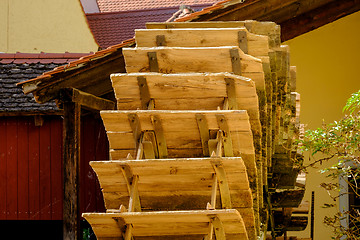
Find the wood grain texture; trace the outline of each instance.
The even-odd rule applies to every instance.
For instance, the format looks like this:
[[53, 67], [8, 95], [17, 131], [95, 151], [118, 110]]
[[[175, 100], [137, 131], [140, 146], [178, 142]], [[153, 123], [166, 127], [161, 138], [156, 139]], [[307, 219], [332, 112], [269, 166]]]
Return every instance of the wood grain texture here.
[[208, 47], [231, 46], [239, 46], [238, 32], [245, 32], [246, 40], [248, 48], [248, 54], [256, 57], [261, 56], [267, 56], [269, 51], [268, 42], [268, 37], [266, 36], [253, 34], [248, 32], [245, 27], [241, 28], [197, 28], [167, 29], [137, 29], [135, 32], [135, 36], [137, 47], [156, 47], [156, 35], [163, 35], [165, 38], [165, 46], [170, 47]]
[[132, 224], [133, 228], [132, 232], [134, 237], [141, 236], [192, 235], [201, 235], [203, 236], [209, 232], [209, 224], [211, 216], [217, 216], [222, 223], [226, 234], [229, 238], [236, 237], [242, 239], [248, 239], [242, 218], [238, 211], [231, 209], [229, 210], [214, 210], [192, 211], [178, 211], [135, 213], [103, 213], [83, 214], [84, 218], [91, 223], [96, 235], [100, 237], [121, 237], [123, 230], [123, 226], [126, 224]]

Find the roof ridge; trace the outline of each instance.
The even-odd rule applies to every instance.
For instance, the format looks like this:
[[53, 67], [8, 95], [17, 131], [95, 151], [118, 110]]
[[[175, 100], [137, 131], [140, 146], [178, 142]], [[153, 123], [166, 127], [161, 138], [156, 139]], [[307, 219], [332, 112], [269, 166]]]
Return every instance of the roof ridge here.
[[0, 53], [0, 59], [69, 59], [69, 58], [73, 59], [82, 57], [91, 54], [93, 54], [93, 52], [85, 53], [71, 53], [67, 52], [61, 53], [47, 53], [43, 52], [37, 53], [27, 53], [18, 52], [14, 53]]

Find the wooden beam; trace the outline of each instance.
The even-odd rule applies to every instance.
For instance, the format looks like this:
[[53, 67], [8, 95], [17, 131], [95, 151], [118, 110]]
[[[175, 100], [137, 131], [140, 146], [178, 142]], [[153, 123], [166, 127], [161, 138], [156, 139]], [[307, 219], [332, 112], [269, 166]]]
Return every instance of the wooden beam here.
[[124, 179], [125, 179], [130, 198], [129, 201], [128, 212], [140, 212], [141, 210], [140, 198], [139, 197], [138, 189], [137, 185], [138, 185], [139, 176], [137, 175], [133, 175], [131, 168], [127, 165], [123, 165], [121, 169]]
[[215, 215], [216, 216], [210, 216], [210, 221], [212, 226], [213, 226], [216, 238], [216, 240], [226, 240], [225, 231], [222, 223], [220, 219]]
[[77, 103], [86, 108], [92, 109], [95, 110], [113, 110], [116, 104], [112, 101], [98, 97], [88, 93], [72, 88], [73, 89], [69, 89], [69, 91], [72, 91], [72, 101]]
[[228, 109], [225, 110], [236, 110], [238, 109], [237, 100], [236, 91], [235, 82], [233, 78], [225, 78], [226, 86], [227, 97], [228, 103]]
[[129, 197], [130, 195], [129, 203], [129, 207], [128, 212], [141, 212], [141, 207], [139, 195], [138, 190], [138, 186], [139, 176], [137, 175], [133, 175], [131, 184], [130, 188]]
[[139, 148], [141, 133], [141, 126], [140, 121], [137, 114], [135, 113], [131, 113], [127, 115], [129, 116], [128, 117], [129, 123], [131, 127], [133, 134], [135, 145], [135, 149], [137, 149]]
[[36, 101], [40, 103], [45, 103], [57, 98], [61, 89], [72, 87], [92, 94], [96, 96], [100, 96], [113, 91], [112, 85], [110, 79], [110, 74], [117, 72], [119, 73], [126, 72], [124, 59], [120, 49], [120, 51], [115, 52], [109, 56], [102, 59], [90, 61], [91, 63], [84, 67], [68, 71], [62, 72], [53, 76], [50, 80], [44, 80], [40, 79], [39, 81], [26, 83], [22, 85], [25, 94], [32, 92]]
[[296, 37], [300, 35], [318, 28], [324, 25], [332, 22], [360, 10], [360, 0], [342, 0], [340, 1], [334, 1], [302, 14], [294, 18], [290, 18], [287, 20], [280, 23], [281, 27], [281, 40], [286, 41]]
[[151, 99], [150, 96], [149, 88], [147, 82], [146, 78], [143, 76], [138, 76], [137, 79], [138, 84], [140, 92], [141, 107], [143, 108], [140, 108], [145, 110], [148, 109], [149, 104]]
[[162, 128], [161, 118], [157, 115], [152, 115], [151, 118], [151, 120], [155, 130], [155, 134], [156, 138], [158, 151], [159, 155], [159, 158], [167, 158], [168, 154], [166, 140], [164, 135], [163, 126]]
[[217, 159], [216, 160], [212, 160], [212, 165], [215, 171], [217, 179], [220, 192], [220, 196], [222, 208], [225, 209], [231, 209], [232, 207], [231, 197], [230, 192], [229, 185], [227, 179], [225, 170], [221, 160]]
[[232, 157], [234, 156], [232, 142], [231, 136], [228, 124], [226, 118], [223, 114], [216, 114], [217, 121], [220, 129], [221, 130], [223, 135], [222, 136], [224, 152], [224, 156], [227, 157]]
[[207, 121], [204, 114], [196, 114], [196, 118], [199, 131], [202, 145], [203, 155], [206, 156], [210, 156], [211, 153], [209, 153], [209, 147], [208, 142], [210, 137], [209, 136], [209, 130], [208, 126]]
[[80, 154], [80, 139], [81, 105], [78, 103], [70, 101], [65, 101], [63, 104], [64, 109], [63, 132], [63, 167], [64, 175], [63, 179], [64, 183], [63, 218], [63, 234], [65, 240], [73, 240], [78, 239], [79, 219], [78, 202], [79, 204], [79, 176]]

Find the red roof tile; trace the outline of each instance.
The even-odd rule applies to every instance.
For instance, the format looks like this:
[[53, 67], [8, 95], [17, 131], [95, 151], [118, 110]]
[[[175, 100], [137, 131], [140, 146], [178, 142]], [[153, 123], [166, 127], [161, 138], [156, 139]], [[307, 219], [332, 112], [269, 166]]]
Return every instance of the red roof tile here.
[[18, 52], [13, 54], [5, 53], [0, 53], [0, 63], [5, 64], [13, 63], [18, 64], [29, 63], [27, 64], [36, 63], [41, 63], [45, 64], [52, 63], [61, 64], [65, 64], [80, 58], [81, 57], [88, 55], [90, 53], [67, 53], [69, 52], [63, 53], [42, 53], [44, 52], [38, 53], [22, 53]]
[[[164, 8], [152, 9], [129, 11], [120, 12], [112, 13], [104, 13], [86, 14], [88, 22], [94, 36], [101, 48], [106, 48], [113, 45], [120, 43], [125, 40], [134, 37], [134, 33], [135, 29], [145, 28], [145, 22], [163, 22], [169, 19], [173, 14], [180, 9], [177, 7], [172, 7], [170, 8]], [[209, 6], [209, 4], [205, 5], [200, 5], [193, 7], [195, 11], [200, 10], [205, 7]]]
[[169, 7], [178, 7], [181, 5], [186, 5], [190, 6], [206, 4], [212, 4], [220, 0], [130, 0], [132, 1], [126, 0], [97, 0], [100, 12], [113, 12], [133, 10], [144, 9], [149, 9]]

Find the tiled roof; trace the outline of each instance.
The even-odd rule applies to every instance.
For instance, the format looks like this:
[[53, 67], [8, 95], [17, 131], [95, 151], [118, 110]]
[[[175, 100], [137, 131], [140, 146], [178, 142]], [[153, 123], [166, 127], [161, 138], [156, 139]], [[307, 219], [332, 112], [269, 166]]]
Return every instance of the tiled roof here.
[[[118, 12], [112, 13], [103, 13], [87, 14], [88, 23], [93, 33], [95, 38], [99, 44], [101, 48], [106, 48], [113, 45], [118, 44], [127, 39], [134, 37], [134, 29], [140, 29], [145, 28], [145, 22], [163, 22], [169, 19], [173, 14], [180, 9], [177, 7], [171, 7], [169, 8], [164, 8], [152, 9], [129, 11]], [[205, 7], [209, 6], [209, 4], [205, 5], [199, 5], [192, 8], [196, 11], [200, 10]]]
[[191, 6], [207, 4], [209, 5], [220, 1], [218, 0], [130, 0], [132, 1], [126, 0], [97, 0], [99, 6], [100, 12], [113, 12], [144, 9], [149, 9], [169, 7], [178, 7], [181, 5], [186, 5]]
[[67, 63], [87, 54], [67, 53], [60, 54], [58, 53], [48, 53], [32, 54], [20, 53], [10, 54], [0, 53], [0, 112], [4, 113], [23, 112], [27, 112], [58, 111], [56, 105], [52, 102], [41, 104], [36, 103], [32, 95], [33, 94], [25, 95], [20, 88], [15, 85], [20, 82], [35, 78], [43, 73], [51, 70], [59, 66]]

